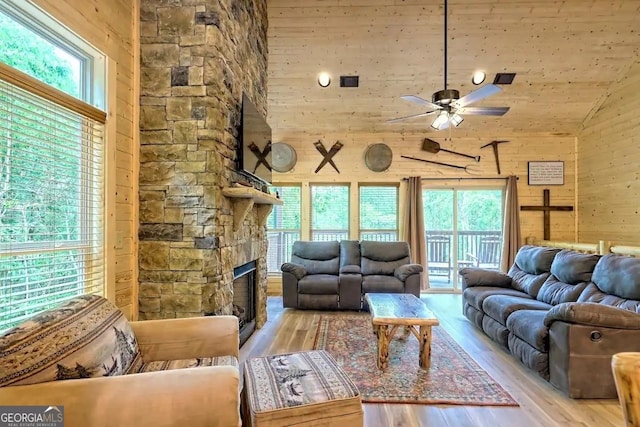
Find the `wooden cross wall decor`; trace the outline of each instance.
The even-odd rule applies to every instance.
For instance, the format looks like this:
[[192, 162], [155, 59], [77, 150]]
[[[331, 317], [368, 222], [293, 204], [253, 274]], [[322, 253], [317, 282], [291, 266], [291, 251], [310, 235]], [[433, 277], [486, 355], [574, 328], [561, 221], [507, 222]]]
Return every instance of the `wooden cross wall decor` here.
[[550, 206], [550, 193], [549, 189], [543, 189], [543, 206], [521, 206], [520, 209], [522, 211], [542, 211], [544, 214], [544, 221], [543, 225], [544, 229], [544, 240], [550, 240], [550, 211], [573, 211], [573, 206]]

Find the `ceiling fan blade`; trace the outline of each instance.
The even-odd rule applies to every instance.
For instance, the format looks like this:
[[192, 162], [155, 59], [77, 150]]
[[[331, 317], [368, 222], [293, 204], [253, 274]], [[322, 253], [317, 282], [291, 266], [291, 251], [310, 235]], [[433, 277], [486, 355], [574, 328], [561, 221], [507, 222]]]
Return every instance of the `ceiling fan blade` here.
[[461, 114], [477, 115], [496, 116], [501, 116], [509, 111], [510, 107], [466, 107], [462, 108], [456, 109], [456, 113]]
[[389, 120], [387, 120], [387, 123], [394, 123], [414, 118], [427, 116], [428, 115], [435, 113], [437, 111], [431, 111], [423, 113], [422, 113], [393, 119]]
[[496, 85], [488, 84], [480, 88], [451, 103], [452, 108], [461, 108], [481, 100], [487, 97], [495, 94], [501, 91], [501, 88]]
[[442, 107], [438, 105], [424, 99], [420, 97], [413, 95], [404, 95], [406, 96], [401, 96], [401, 99], [423, 105], [433, 109], [442, 109]]

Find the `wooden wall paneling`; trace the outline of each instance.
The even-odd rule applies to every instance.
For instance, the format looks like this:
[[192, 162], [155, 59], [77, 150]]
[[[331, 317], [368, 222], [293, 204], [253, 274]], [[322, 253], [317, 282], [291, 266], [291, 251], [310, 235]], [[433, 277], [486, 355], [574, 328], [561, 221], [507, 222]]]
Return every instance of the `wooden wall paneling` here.
[[[392, 125], [385, 123], [388, 119], [422, 112], [421, 107], [399, 99], [400, 95], [415, 94], [428, 98], [443, 86], [442, 41], [443, 33], [442, 4], [420, 1], [386, 2], [382, 0], [342, 1], [308, 0], [303, 3], [290, 0], [270, 0], [269, 5], [269, 114], [273, 128], [293, 131], [342, 129], [359, 132], [412, 131], [425, 130], [424, 121], [419, 119]], [[493, 73], [511, 71], [519, 73], [513, 84], [482, 104], [511, 106], [511, 110], [502, 118], [467, 117], [462, 127], [480, 135], [490, 136], [494, 133], [550, 133], [575, 135], [584, 119], [611, 84], [639, 53], [640, 39], [635, 29], [640, 18], [640, 12], [634, 2], [619, 0], [612, 2], [558, 1], [449, 1], [448, 50], [448, 87], [460, 89], [462, 96], [475, 88], [469, 80], [476, 67], [486, 70], [490, 81]], [[360, 88], [339, 88], [337, 76], [360, 74]], [[314, 82], [319, 71], [330, 71], [335, 83], [323, 90]], [[489, 53], [485, 46], [495, 46]]]
[[[138, 80], [136, 76], [138, 48], [136, 43], [139, 11], [137, 0], [34, 0], [37, 5], [106, 55], [108, 59], [108, 77], [109, 123], [107, 131], [108, 142], [106, 181], [108, 193], [106, 197], [107, 211], [106, 255], [107, 271], [107, 297], [118, 305], [128, 318], [135, 319], [137, 312], [137, 285], [136, 264], [137, 231], [133, 228], [137, 221], [137, 197], [133, 197], [137, 190], [137, 166], [138, 139], [137, 126], [137, 102]], [[120, 234], [124, 244], [122, 248], [115, 248], [116, 238]], [[115, 122], [115, 128], [109, 128]]]
[[[505, 177], [512, 174], [519, 176], [518, 187], [520, 205], [542, 205], [542, 189], [550, 188], [551, 203], [555, 205], [571, 205], [575, 208], [575, 138], [571, 136], [512, 135], [507, 137], [498, 134], [489, 139], [482, 138], [456, 137], [457, 129], [453, 131], [451, 141], [445, 140], [446, 132], [428, 136], [439, 142], [442, 148], [481, 156], [480, 162], [443, 152], [434, 154], [421, 151], [421, 144], [425, 135], [420, 133], [326, 133], [322, 134], [310, 132], [298, 133], [280, 132], [274, 128], [274, 141], [285, 142], [293, 146], [297, 153], [298, 162], [293, 170], [287, 173], [275, 173], [273, 178], [275, 183], [302, 182], [306, 184], [343, 182], [347, 174], [353, 188], [359, 183], [399, 183], [404, 177], [415, 176], [435, 178], [452, 178], [445, 181], [429, 181], [429, 186], [487, 186], [487, 181], [459, 181], [455, 178], [476, 176], [453, 169], [400, 158], [404, 155], [459, 165], [470, 165], [478, 170], [478, 177]], [[540, 161], [564, 160], [564, 186], [528, 186], [527, 181], [527, 161]], [[379, 142], [389, 145], [393, 152], [393, 161], [388, 171], [377, 173], [370, 171], [364, 163], [364, 155], [368, 145]], [[341, 140], [345, 147], [333, 158], [341, 172], [337, 173], [331, 168], [324, 168], [315, 175], [314, 171], [322, 157], [311, 144], [319, 139], [327, 141]], [[551, 212], [552, 239], [575, 240], [575, 212]], [[521, 214], [522, 235], [542, 236], [542, 212], [525, 212]], [[498, 176], [492, 151], [490, 147], [481, 150], [480, 147], [493, 139], [506, 139], [510, 142], [499, 145], [499, 155], [502, 174]], [[404, 186], [400, 186], [400, 219], [405, 209]], [[357, 225], [357, 212], [351, 208], [352, 222]], [[358, 204], [357, 192], [354, 200]], [[306, 217], [303, 211], [303, 224]]]
[[596, 111], [584, 124], [582, 131], [578, 136], [578, 182], [579, 196], [578, 241], [609, 240], [617, 244], [636, 245], [640, 244], [640, 174], [637, 169], [640, 159], [640, 117], [637, 113], [640, 109], [640, 102], [636, 94], [640, 91], [640, 61], [636, 60], [625, 76], [608, 90], [609, 94]]

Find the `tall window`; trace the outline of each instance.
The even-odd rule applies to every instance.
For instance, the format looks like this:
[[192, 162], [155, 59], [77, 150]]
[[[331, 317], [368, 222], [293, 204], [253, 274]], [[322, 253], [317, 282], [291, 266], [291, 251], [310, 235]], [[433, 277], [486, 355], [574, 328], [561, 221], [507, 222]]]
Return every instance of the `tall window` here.
[[393, 241], [398, 240], [398, 186], [361, 186], [359, 190], [360, 234], [360, 240]]
[[330, 241], [347, 239], [349, 234], [349, 186], [345, 185], [311, 185], [311, 239], [315, 241]]
[[[104, 230], [103, 195], [103, 131], [106, 113], [88, 104], [105, 96], [94, 96], [96, 87], [104, 87], [104, 82], [97, 83], [95, 79], [104, 73], [92, 72], [105, 58], [88, 46], [86, 52], [69, 40], [78, 40], [75, 36], [36, 10], [19, 10], [10, 2], [0, 0], [0, 331], [13, 326], [21, 321], [66, 299], [84, 293], [103, 294], [103, 236]], [[27, 2], [14, 2], [20, 6]]]
[[282, 186], [280, 187], [272, 187], [271, 192], [277, 192], [284, 204], [280, 205], [274, 205], [273, 209], [267, 221], [267, 232], [268, 242], [267, 265], [268, 273], [279, 273], [282, 263], [290, 261], [293, 242], [301, 238], [301, 186]]

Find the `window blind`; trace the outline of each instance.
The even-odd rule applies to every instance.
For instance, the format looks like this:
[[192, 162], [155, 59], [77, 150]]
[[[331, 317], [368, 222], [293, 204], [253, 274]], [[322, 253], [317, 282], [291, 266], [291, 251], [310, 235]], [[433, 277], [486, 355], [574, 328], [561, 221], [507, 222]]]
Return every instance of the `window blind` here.
[[[51, 91], [56, 96], [40, 96], [47, 91], [46, 85], [35, 83], [16, 72], [17, 78], [7, 78], [0, 73], [0, 331], [7, 329], [36, 313], [56, 305], [62, 301], [77, 295], [91, 293], [104, 294], [104, 264], [103, 241], [104, 220], [103, 179], [104, 152], [103, 148], [104, 114], [95, 114], [95, 108], [87, 104], [77, 108], [79, 101], [74, 99], [71, 105], [65, 105], [66, 97]], [[27, 81], [38, 90], [33, 90], [19, 81]]]
[[313, 185], [311, 188], [311, 239], [314, 241], [324, 241], [343, 240], [348, 238], [349, 232], [349, 187], [342, 185], [328, 186], [330, 185]]
[[268, 239], [267, 268], [268, 273], [279, 273], [282, 263], [290, 261], [293, 242], [301, 238], [301, 186], [280, 186], [282, 187], [272, 187], [271, 192], [277, 192], [283, 203], [282, 205], [274, 205], [271, 213], [267, 220], [267, 235]]
[[359, 207], [360, 217], [360, 240], [388, 241], [394, 241], [398, 240], [398, 186], [360, 186], [360, 203]]

